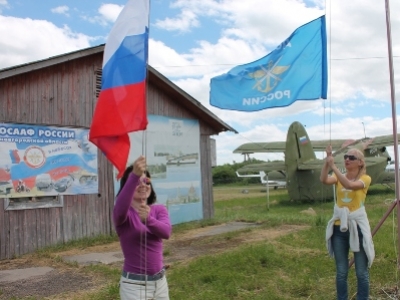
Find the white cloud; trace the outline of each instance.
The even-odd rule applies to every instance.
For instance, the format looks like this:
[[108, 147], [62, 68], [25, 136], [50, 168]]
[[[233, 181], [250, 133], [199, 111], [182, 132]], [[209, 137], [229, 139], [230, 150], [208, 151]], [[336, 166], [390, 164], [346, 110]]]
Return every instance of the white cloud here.
[[68, 11], [69, 11], [69, 7], [65, 5], [63, 6], [59, 6], [51, 9], [51, 12], [59, 14], [63, 14], [64, 15], [69, 16]]
[[94, 24], [98, 24], [104, 27], [114, 23], [117, 18], [124, 7], [122, 5], [112, 4], [102, 4], [98, 9], [98, 15], [92, 16], [85, 16], [87, 15], [82, 16], [82, 19]]
[[[249, 41], [257, 41], [267, 45], [276, 46], [284, 40], [280, 40], [282, 34], [286, 37], [297, 27], [323, 14], [322, 9], [312, 8], [307, 8], [302, 1], [294, 0], [269, 0], [267, 4], [264, 0], [231, 1], [233, 0], [214, 1], [210, 0], [204, 1], [178, 0], [170, 4], [174, 8], [182, 9], [177, 18], [168, 18], [164, 20], [158, 20], [157, 24], [164, 24], [165, 21], [170, 25], [165, 29], [181, 31], [181, 21], [183, 12], [190, 11], [193, 19], [197, 19], [200, 17], [207, 17], [212, 18], [214, 22], [224, 25], [223, 35], [243, 39]], [[188, 32], [191, 28], [190, 26], [184, 30]], [[192, 25], [187, 21], [186, 25]]]
[[179, 77], [186, 74], [188, 67], [191, 63], [189, 60], [185, 59], [185, 56], [180, 54], [173, 49], [165, 45], [163, 42], [150, 39], [149, 42], [149, 64], [153, 67], [159, 70], [163, 75], [168, 77], [173, 76], [171, 77], [177, 76]]
[[153, 24], [157, 27], [162, 28], [168, 31], [173, 31], [186, 32], [191, 30], [191, 28], [199, 27], [199, 22], [195, 13], [187, 9], [185, 9], [181, 11], [181, 13], [175, 18], [167, 18], [163, 20], [157, 20], [155, 24]]
[[90, 37], [80, 33], [73, 32], [66, 26], [62, 28], [56, 26], [48, 21], [40, 20], [35, 20], [27, 18], [23, 19], [20, 18], [0, 16], [0, 24], [8, 24], [7, 27], [0, 27], [0, 58], [0, 68], [3, 68], [29, 62], [72, 51], [88, 47], [90, 46]]
[[114, 23], [123, 8], [123, 6], [114, 4], [102, 4], [99, 9], [98, 11], [99, 13], [107, 22]]
[[237, 64], [243, 64], [256, 59], [265, 54], [264, 48], [258, 45], [250, 45], [242, 40], [236, 40], [228, 38], [221, 38], [217, 44], [212, 44], [207, 41], [198, 41], [199, 47], [191, 49], [189, 53], [181, 54], [160, 42], [150, 44], [149, 48], [150, 64], [164, 74], [170, 78], [191, 76], [196, 77], [200, 77], [206, 75], [210, 75], [214, 76], [226, 72]]

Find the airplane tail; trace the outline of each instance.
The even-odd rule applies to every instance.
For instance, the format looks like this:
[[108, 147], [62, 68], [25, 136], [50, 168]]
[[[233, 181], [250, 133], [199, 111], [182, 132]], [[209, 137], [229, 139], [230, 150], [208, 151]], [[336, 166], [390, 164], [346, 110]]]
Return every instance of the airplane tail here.
[[285, 156], [285, 162], [287, 181], [287, 186], [288, 192], [292, 200], [307, 200], [328, 199], [332, 197], [332, 188], [321, 183], [319, 179], [320, 170], [322, 165], [312, 163], [317, 160], [312, 144], [304, 127], [300, 122], [293, 122], [288, 130], [287, 136]]
[[309, 160], [316, 159], [316, 156], [312, 146], [312, 144], [306, 131], [304, 127], [301, 123], [297, 122], [293, 122], [288, 130], [287, 137], [286, 145], [285, 158], [286, 164], [292, 166], [296, 166]]

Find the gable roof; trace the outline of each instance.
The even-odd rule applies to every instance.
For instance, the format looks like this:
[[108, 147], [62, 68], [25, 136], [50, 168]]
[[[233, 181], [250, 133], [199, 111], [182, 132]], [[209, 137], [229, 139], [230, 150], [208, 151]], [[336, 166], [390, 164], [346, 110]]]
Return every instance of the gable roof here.
[[[158, 87], [171, 97], [179, 101], [182, 106], [203, 121], [216, 130], [216, 132], [231, 131], [235, 133], [239, 133], [236, 130], [224, 122], [197, 100], [180, 88], [167, 78], [152, 67], [148, 65], [148, 78], [149, 82]], [[101, 45], [92, 47], [36, 61], [11, 67], [0, 69], [0, 80], [10, 77], [33, 71], [48, 67], [94, 54], [103, 53], [105, 45]]]

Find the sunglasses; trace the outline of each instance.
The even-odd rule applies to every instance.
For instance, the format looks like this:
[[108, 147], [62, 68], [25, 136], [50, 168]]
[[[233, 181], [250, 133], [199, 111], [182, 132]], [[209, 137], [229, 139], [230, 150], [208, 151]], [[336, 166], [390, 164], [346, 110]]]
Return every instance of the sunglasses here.
[[359, 159], [355, 156], [353, 155], [346, 155], [348, 154], [344, 155], [344, 160], [349, 159], [351, 161], [352, 161]]

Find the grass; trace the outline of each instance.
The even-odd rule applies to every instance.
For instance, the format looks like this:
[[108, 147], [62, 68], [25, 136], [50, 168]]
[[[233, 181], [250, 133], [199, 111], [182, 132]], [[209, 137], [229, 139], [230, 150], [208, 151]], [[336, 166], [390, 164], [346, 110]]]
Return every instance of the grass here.
[[[274, 203], [268, 211], [265, 197], [247, 197], [215, 202], [215, 219], [220, 221], [239, 220], [251, 222], [260, 222], [265, 227], [289, 224], [306, 224], [311, 225], [309, 229], [279, 238], [275, 243], [262, 242], [248, 245], [243, 245], [233, 251], [215, 256], [202, 257], [185, 266], [176, 268], [169, 273], [171, 299], [335, 299], [335, 274], [334, 261], [327, 256], [325, 245], [325, 226], [332, 213], [333, 202], [309, 204], [287, 202], [285, 193], [273, 193], [270, 200]], [[376, 257], [370, 272], [371, 280], [371, 299], [389, 299], [389, 295], [396, 291], [398, 283], [397, 252], [397, 223], [396, 212], [394, 210], [378, 231], [374, 238]], [[380, 187], [372, 187], [367, 199], [367, 209], [372, 229], [388, 210], [390, 203], [394, 198], [393, 191]], [[356, 289], [354, 267], [350, 270], [349, 279], [350, 295], [355, 295]], [[298, 213], [311, 207], [316, 211], [316, 216]]]
[[[283, 225], [308, 225], [307, 229], [269, 241], [265, 240], [251, 243], [244, 243], [232, 250], [216, 255], [208, 255], [192, 260], [186, 264], [176, 264], [167, 272], [171, 299], [178, 300], [205, 299], [209, 300], [282, 299], [335, 299], [335, 273], [334, 260], [328, 257], [325, 245], [325, 227], [332, 214], [333, 202], [313, 203], [288, 202], [286, 190], [270, 190], [269, 209], [265, 191], [250, 188], [248, 193], [242, 193], [240, 189], [224, 188], [215, 188], [214, 196], [215, 206], [215, 215], [214, 219], [175, 225], [173, 232], [178, 235], [192, 229], [233, 221], [257, 222], [260, 226], [251, 230], [260, 232], [268, 228], [278, 228]], [[398, 249], [397, 222], [397, 209], [396, 207], [378, 231], [374, 238], [376, 257], [370, 271], [371, 291], [371, 299], [399, 299], [395, 294], [397, 290], [399, 274], [397, 264]], [[98, 265], [85, 267], [85, 272], [92, 274], [100, 274], [107, 282], [98, 290], [77, 296], [72, 299], [96, 299], [100, 300], [119, 299], [118, 290], [119, 270], [107, 266]], [[384, 187], [372, 186], [368, 195], [366, 207], [372, 229], [376, 226], [388, 209], [395, 196], [394, 192]], [[38, 253], [46, 257], [72, 248], [111, 242], [116, 240], [115, 236], [80, 241], [43, 250]], [[355, 300], [356, 278], [353, 266], [349, 274], [349, 293]], [[231, 239], [236, 233], [228, 233], [213, 239]], [[301, 213], [311, 207], [317, 215]], [[165, 256], [171, 250], [166, 249]]]

